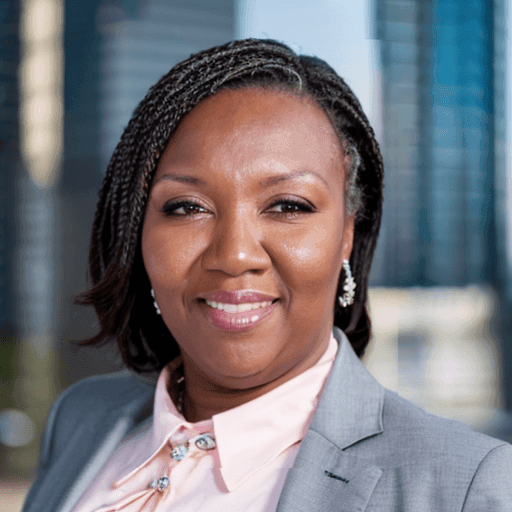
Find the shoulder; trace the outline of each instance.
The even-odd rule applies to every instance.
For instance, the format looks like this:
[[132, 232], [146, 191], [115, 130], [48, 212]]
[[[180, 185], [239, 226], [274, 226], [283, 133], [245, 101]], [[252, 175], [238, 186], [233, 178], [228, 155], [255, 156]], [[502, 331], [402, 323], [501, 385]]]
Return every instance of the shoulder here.
[[129, 415], [132, 409], [134, 414], [140, 410], [143, 404], [151, 405], [155, 387], [138, 379], [128, 369], [119, 372], [86, 378], [74, 384], [65, 390], [53, 404], [48, 417], [41, 445], [40, 462], [43, 466], [51, 451], [58, 451], [60, 444], [64, 446], [73, 432], [87, 424], [93, 419], [99, 420], [116, 410], [126, 411]]
[[382, 415], [383, 429], [382, 441], [392, 444], [397, 457], [409, 456], [413, 453], [425, 460], [432, 458], [444, 460], [455, 460], [459, 462], [462, 460], [479, 462], [488, 452], [501, 445], [511, 446], [505, 442], [474, 431], [468, 426], [458, 421], [443, 418], [432, 414], [404, 399], [392, 391], [386, 390], [384, 396]]
[[61, 408], [65, 408], [68, 411], [88, 409], [89, 413], [95, 410], [121, 405], [139, 397], [140, 396], [154, 393], [154, 386], [141, 380], [136, 377], [128, 370], [123, 370], [118, 372], [108, 374], [89, 377], [77, 382], [65, 390], [60, 396], [54, 404]]
[[503, 443], [489, 451], [480, 463], [469, 488], [465, 499], [464, 512], [476, 512], [484, 510], [499, 512], [511, 511], [512, 505], [512, 445]]
[[86, 378], [74, 384], [65, 390], [55, 402], [49, 415], [48, 422], [56, 421], [59, 416], [66, 415], [66, 424], [73, 420], [80, 421], [85, 416], [90, 416], [94, 414], [101, 414], [114, 408], [122, 408], [135, 401], [151, 397], [154, 393], [154, 386], [137, 379], [128, 369], [118, 372]]
[[392, 467], [420, 465], [447, 466], [461, 462], [468, 468], [476, 469], [481, 460], [493, 449], [507, 443], [473, 431], [470, 427], [460, 422], [439, 417], [428, 412], [380, 385], [356, 356], [350, 344], [342, 332], [335, 329], [334, 333], [344, 350], [340, 350], [323, 393], [323, 415], [318, 417], [315, 428], [335, 444], [383, 467]]
[[512, 445], [505, 442], [474, 431], [465, 424], [433, 415], [386, 389], [382, 413], [383, 433], [368, 441], [365, 451], [367, 455], [372, 451], [377, 454], [378, 464], [383, 470], [383, 484], [388, 488], [401, 489], [401, 493], [414, 502], [419, 499], [420, 489], [428, 494], [430, 499], [453, 504], [454, 510], [475, 511], [485, 510], [494, 511], [508, 510], [512, 501]]

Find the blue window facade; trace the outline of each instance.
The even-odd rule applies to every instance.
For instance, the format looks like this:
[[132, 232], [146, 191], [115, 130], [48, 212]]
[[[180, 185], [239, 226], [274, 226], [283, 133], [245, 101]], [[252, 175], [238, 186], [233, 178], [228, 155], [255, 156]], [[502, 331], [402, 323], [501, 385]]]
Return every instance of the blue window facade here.
[[377, 31], [382, 51], [384, 133], [383, 150], [386, 168], [386, 189], [382, 237], [379, 243], [378, 256], [383, 261], [373, 279], [374, 284], [393, 286], [441, 285], [453, 286], [494, 281], [496, 243], [495, 208], [495, 143], [494, 70], [495, 56], [494, 12], [496, 3], [481, 0], [377, 1]]

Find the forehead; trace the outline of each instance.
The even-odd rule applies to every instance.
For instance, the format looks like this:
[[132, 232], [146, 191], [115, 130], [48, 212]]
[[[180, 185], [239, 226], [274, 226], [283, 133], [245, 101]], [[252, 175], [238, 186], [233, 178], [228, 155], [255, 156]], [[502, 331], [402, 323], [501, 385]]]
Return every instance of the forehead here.
[[202, 101], [185, 116], [172, 136], [160, 161], [157, 176], [164, 170], [174, 166], [207, 165], [212, 169], [226, 168], [226, 160], [230, 161], [234, 169], [241, 169], [249, 160], [261, 162], [261, 168], [270, 167], [272, 161], [284, 162], [288, 165], [322, 168], [334, 168], [337, 173], [344, 170], [344, 160], [340, 142], [330, 121], [319, 105], [307, 96], [298, 96], [287, 91], [264, 88], [252, 88], [226, 89]]

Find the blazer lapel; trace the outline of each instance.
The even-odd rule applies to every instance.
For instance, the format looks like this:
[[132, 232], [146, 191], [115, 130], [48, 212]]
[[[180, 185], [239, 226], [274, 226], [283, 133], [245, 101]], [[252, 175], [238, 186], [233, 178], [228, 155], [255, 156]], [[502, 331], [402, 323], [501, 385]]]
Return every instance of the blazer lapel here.
[[276, 512], [325, 512], [333, 510], [351, 512], [364, 510], [382, 474], [382, 469], [347, 452], [347, 448], [362, 440], [382, 433], [382, 410], [385, 390], [369, 374], [355, 354], [348, 340], [340, 330], [335, 328], [334, 334], [340, 345], [336, 359], [326, 384], [309, 430], [303, 440], [294, 467], [289, 471]]
[[[282, 512], [327, 512], [331, 511], [346, 512], [364, 511], [382, 473], [380, 468], [363, 463], [357, 458], [346, 455], [342, 452], [337, 464], [331, 465], [326, 464], [320, 465], [310, 461], [303, 465], [304, 461], [300, 461], [290, 470], [278, 504], [277, 511]], [[322, 442], [317, 442], [318, 446]]]

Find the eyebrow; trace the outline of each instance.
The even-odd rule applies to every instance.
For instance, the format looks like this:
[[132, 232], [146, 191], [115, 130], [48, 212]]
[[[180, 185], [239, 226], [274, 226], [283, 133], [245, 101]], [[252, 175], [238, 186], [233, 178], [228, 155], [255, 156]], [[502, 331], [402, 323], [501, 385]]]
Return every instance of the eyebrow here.
[[181, 175], [167, 174], [159, 177], [155, 184], [163, 180], [168, 180], [175, 181], [181, 183], [185, 183], [194, 185], [199, 186], [204, 186], [207, 184], [205, 180], [196, 177]]
[[[328, 189], [330, 186], [326, 180], [320, 175], [313, 171], [301, 170], [296, 172], [281, 174], [267, 178], [259, 182], [260, 188], [267, 188], [278, 184], [287, 181], [298, 179], [304, 176], [312, 176], [321, 181]], [[170, 174], [167, 174], [160, 177], [155, 183], [155, 184], [163, 180], [168, 180], [199, 186], [206, 186], [207, 182], [203, 179], [191, 176]]]
[[315, 172], [306, 170], [303, 170], [290, 173], [282, 174], [275, 176], [262, 180], [259, 184], [261, 188], [266, 188], [278, 184], [282, 182], [300, 178], [304, 176], [312, 176], [321, 181], [328, 189], [330, 186], [326, 180], [320, 175]]

